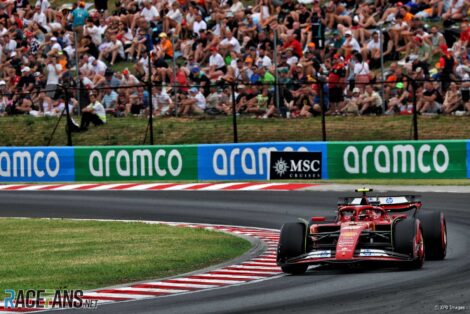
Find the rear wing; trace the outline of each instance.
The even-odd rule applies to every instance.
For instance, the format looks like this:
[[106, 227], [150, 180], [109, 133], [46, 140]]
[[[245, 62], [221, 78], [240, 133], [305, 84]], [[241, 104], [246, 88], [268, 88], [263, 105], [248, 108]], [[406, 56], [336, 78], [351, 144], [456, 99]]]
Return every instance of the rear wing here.
[[384, 207], [384, 209], [393, 210], [408, 209], [412, 207], [421, 207], [421, 195], [401, 195], [399, 196], [382, 196], [344, 197], [339, 198], [337, 203], [338, 207], [346, 206], [363, 205], [371, 205]]

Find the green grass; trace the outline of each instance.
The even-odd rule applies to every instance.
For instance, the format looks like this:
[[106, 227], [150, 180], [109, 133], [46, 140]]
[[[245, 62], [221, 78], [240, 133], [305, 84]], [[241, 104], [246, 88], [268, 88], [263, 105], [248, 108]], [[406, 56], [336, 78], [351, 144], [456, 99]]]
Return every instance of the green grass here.
[[[324, 183], [329, 184], [350, 184], [355, 185], [358, 187], [372, 187], [375, 185], [386, 185], [403, 186], [407, 185], [411, 186], [427, 186], [431, 185], [436, 186], [470, 186], [470, 179], [366, 179], [356, 179], [340, 180], [336, 179], [332, 180], [324, 181]], [[312, 181], [311, 183], [316, 183]]]
[[[411, 116], [366, 116], [362, 117], [326, 117], [326, 132], [328, 141], [362, 141], [385, 140], [413, 140]], [[195, 117], [193, 118], [160, 118], [154, 119], [154, 144], [189, 144], [212, 143], [233, 143], [232, 117]], [[287, 141], [322, 141], [321, 121], [319, 117], [308, 119], [271, 119], [263, 120], [242, 116], [238, 121], [238, 142]], [[73, 133], [73, 145], [139, 145], [144, 143], [147, 120], [135, 117], [121, 118], [109, 117], [107, 125], [97, 127], [91, 126], [88, 132], [82, 133]], [[58, 118], [35, 118], [28, 116], [0, 117], [0, 146], [38, 146], [47, 145]], [[427, 116], [418, 118], [419, 139], [469, 139], [470, 131], [469, 117], [439, 116], [432, 117]], [[57, 146], [66, 145], [65, 119], [63, 119], [51, 141], [51, 145]], [[148, 133], [145, 143], [149, 143]]]
[[195, 270], [233, 258], [242, 254], [251, 247], [248, 241], [223, 233], [205, 230], [139, 223], [59, 220], [33, 219], [0, 219], [0, 235], [2, 239], [0, 243], [0, 298], [4, 296], [4, 289], [89, 289], [148, 279], [153, 279], [170, 276]]

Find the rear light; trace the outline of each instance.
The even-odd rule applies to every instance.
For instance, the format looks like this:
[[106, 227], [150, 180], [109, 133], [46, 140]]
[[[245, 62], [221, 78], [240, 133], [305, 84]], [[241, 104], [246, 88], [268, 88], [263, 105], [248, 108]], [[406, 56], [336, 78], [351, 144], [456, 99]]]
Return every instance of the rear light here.
[[311, 220], [313, 222], [319, 222], [324, 221], [327, 219], [324, 217], [312, 217]]

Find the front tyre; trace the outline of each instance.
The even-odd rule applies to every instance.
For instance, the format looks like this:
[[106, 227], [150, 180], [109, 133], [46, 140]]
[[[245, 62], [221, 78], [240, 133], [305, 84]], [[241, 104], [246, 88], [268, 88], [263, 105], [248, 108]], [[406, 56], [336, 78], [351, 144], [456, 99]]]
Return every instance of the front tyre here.
[[[306, 253], [306, 226], [302, 223], [287, 223], [282, 226], [280, 236], [277, 255], [277, 259], [278, 263], [282, 263], [289, 259]], [[289, 265], [281, 266], [281, 268], [284, 273], [295, 274], [303, 274], [307, 270], [308, 266], [307, 264], [297, 264], [293, 265]]]
[[412, 260], [408, 262], [403, 262], [402, 268], [409, 269], [418, 269], [423, 266], [425, 254], [423, 237], [421, 225], [419, 220], [414, 218], [406, 218], [395, 222], [393, 226], [393, 242], [394, 250], [399, 253], [408, 255]]

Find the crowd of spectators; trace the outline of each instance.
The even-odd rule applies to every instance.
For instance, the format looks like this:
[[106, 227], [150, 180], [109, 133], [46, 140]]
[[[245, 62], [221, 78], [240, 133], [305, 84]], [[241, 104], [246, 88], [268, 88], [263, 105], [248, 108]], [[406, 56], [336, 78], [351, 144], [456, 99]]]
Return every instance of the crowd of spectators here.
[[[93, 3], [78, 2], [55, 7], [46, 0], [31, 3], [27, 0], [2, 0], [0, 4], [0, 115], [28, 114], [41, 117], [61, 115], [67, 105], [73, 113], [84, 112], [84, 128], [91, 122], [97, 124], [106, 123], [106, 115], [120, 116], [149, 114], [150, 100], [156, 116], [179, 115], [219, 115], [236, 113], [261, 118], [280, 116], [288, 118], [309, 117], [320, 114], [323, 106], [329, 115], [383, 114], [409, 114], [416, 98], [418, 113], [467, 114], [470, 110], [470, 70], [468, 45], [470, 32], [467, 15], [470, 10], [470, 0], [412, 0], [405, 2], [382, 0], [257, 0], [251, 2], [236, 0], [124, 0], [111, 3], [107, 0], [97, 0]], [[153, 88], [146, 87], [150, 77]]]

